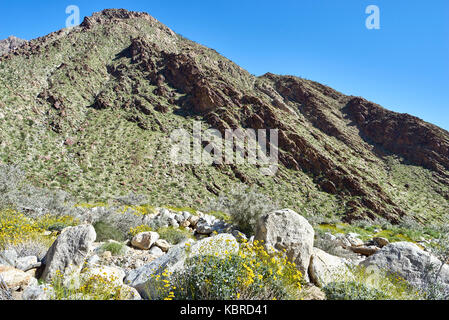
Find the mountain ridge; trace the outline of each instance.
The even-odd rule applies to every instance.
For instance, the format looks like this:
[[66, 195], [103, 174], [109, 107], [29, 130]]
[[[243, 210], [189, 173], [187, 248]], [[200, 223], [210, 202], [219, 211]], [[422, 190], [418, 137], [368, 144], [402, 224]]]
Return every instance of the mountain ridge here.
[[[411, 115], [393, 112], [360, 97], [348, 96], [322, 84], [292, 76], [281, 76], [268, 73], [257, 78], [215, 51], [183, 38], [148, 14], [118, 9], [107, 9], [84, 19], [81, 25], [72, 29], [64, 29], [25, 43], [20, 47], [0, 57], [1, 107], [0, 160], [6, 163], [13, 163], [20, 159], [33, 183], [68, 190], [86, 199], [107, 198], [116, 193], [131, 191], [149, 193], [152, 201], [173, 201], [177, 204], [202, 205], [205, 198], [230, 189], [236, 182], [252, 185], [293, 209], [339, 216], [345, 220], [382, 217], [395, 222], [410, 214], [421, 221], [440, 218], [449, 209], [449, 132]], [[166, 163], [169, 132], [178, 127], [187, 127], [194, 119], [221, 131], [238, 128], [279, 129], [279, 173], [273, 178], [262, 177], [252, 165], [242, 165], [201, 167], [189, 166], [177, 167]], [[21, 78], [14, 73], [22, 64], [28, 79]], [[107, 190], [99, 191], [101, 185]]]

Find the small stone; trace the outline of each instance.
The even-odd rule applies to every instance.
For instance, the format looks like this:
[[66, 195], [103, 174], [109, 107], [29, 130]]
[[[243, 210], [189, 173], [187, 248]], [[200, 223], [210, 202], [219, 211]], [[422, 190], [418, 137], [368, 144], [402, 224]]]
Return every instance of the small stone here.
[[164, 255], [165, 254], [159, 247], [155, 246], [153, 246], [149, 251], [150, 254], [157, 258], [158, 258]]
[[158, 239], [160, 240], [156, 241], [154, 245], [160, 248], [163, 252], [167, 252], [171, 247], [170, 243], [163, 239]]
[[388, 239], [380, 237], [374, 237], [373, 240], [375, 244], [381, 248], [382, 248], [390, 243]]
[[194, 227], [196, 227], [197, 224], [200, 219], [200, 218], [201, 217], [192, 215], [188, 218], [188, 222], [189, 221], [191, 226]]

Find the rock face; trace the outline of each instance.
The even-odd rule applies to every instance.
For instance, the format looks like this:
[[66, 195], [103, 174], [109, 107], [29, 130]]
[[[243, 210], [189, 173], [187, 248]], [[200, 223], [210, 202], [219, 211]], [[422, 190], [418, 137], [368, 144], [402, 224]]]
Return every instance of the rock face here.
[[[403, 278], [411, 284], [420, 287], [424, 285], [429, 265], [433, 265], [435, 268], [439, 269], [442, 263], [435, 257], [421, 249], [415, 244], [408, 242], [395, 242], [384, 247], [376, 253], [369, 257], [359, 264], [368, 267], [375, 267], [386, 270]], [[449, 267], [446, 263], [442, 269], [439, 281], [445, 288], [449, 289]]]
[[195, 242], [191, 240], [186, 241], [171, 248], [168, 253], [148, 264], [138, 269], [130, 271], [125, 278], [125, 283], [136, 289], [143, 298], [157, 297], [157, 293], [152, 286], [152, 280], [154, 276], [161, 275], [164, 271], [170, 274], [183, 269], [187, 258], [202, 255], [211, 255], [219, 257], [224, 257], [228, 253], [236, 253], [239, 247], [238, 243], [232, 235], [228, 234], [222, 234], [208, 238]]
[[52, 279], [59, 273], [63, 275], [77, 274], [81, 269], [88, 253], [92, 250], [92, 245], [96, 238], [96, 233], [94, 227], [91, 225], [78, 225], [80, 226], [65, 228], [50, 248], [45, 257], [44, 256], [45, 266], [42, 276], [42, 280], [49, 281]]
[[18, 47], [27, 42], [26, 40], [20, 39], [14, 36], [11, 36], [6, 39], [2, 40], [0, 40], [0, 56], [7, 53], [12, 50]]
[[344, 279], [349, 273], [349, 269], [346, 265], [346, 261], [339, 257], [331, 255], [317, 248], [313, 248], [313, 253], [310, 260], [309, 270], [309, 275], [310, 279], [315, 285], [319, 287], [323, 287], [332, 281], [336, 281]]
[[313, 250], [314, 234], [314, 229], [304, 217], [289, 209], [285, 209], [263, 215], [259, 218], [256, 230], [255, 240], [261, 240], [269, 251], [271, 247], [279, 251], [286, 250], [287, 257], [296, 264], [298, 268], [307, 280], [307, 272]]

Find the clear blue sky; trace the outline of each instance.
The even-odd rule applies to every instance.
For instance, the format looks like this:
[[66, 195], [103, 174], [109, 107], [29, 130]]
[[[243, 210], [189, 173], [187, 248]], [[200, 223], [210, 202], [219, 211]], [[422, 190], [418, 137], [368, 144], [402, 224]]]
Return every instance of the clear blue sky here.
[[[362, 96], [395, 111], [409, 113], [449, 130], [449, 1], [445, 0], [280, 0], [276, 1], [252, 0], [181, 0], [109, 0], [82, 0], [10, 1], [2, 0], [0, 4], [0, 39], [12, 35], [27, 39], [32, 39], [63, 28], [66, 18], [65, 8], [72, 4], [79, 6], [82, 17], [107, 8], [122, 8], [147, 12], [174, 30], [190, 39], [215, 49], [256, 76], [267, 72], [296, 75], [326, 84], [346, 94]], [[381, 30], [368, 30], [365, 26], [365, 8], [372, 3], [380, 8]]]

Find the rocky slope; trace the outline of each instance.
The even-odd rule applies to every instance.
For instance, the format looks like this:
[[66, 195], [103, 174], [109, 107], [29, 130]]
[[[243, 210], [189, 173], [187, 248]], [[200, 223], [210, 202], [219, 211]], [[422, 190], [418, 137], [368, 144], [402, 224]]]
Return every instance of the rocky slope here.
[[[282, 207], [289, 207], [308, 215], [317, 213], [328, 216], [336, 215], [347, 221], [365, 217], [383, 217], [395, 222], [407, 215], [422, 221], [440, 219], [449, 207], [449, 132], [409, 115], [392, 112], [362, 98], [345, 95], [319, 83], [292, 76], [281, 76], [268, 73], [257, 78], [215, 51], [183, 38], [147, 14], [113, 9], [100, 12], [86, 18], [79, 27], [61, 30], [29, 42], [0, 58], [0, 162], [19, 163], [27, 170], [29, 180], [36, 185], [63, 189], [87, 201], [106, 199], [131, 191], [146, 194], [152, 203], [201, 207], [209, 197], [231, 189], [238, 183], [252, 185], [279, 202]], [[274, 177], [263, 176], [255, 165], [176, 165], [169, 162], [170, 134], [176, 128], [191, 129], [193, 120], [202, 121], [204, 129], [211, 127], [223, 131], [228, 128], [279, 129], [279, 170]]]
[[26, 40], [20, 39], [14, 36], [11, 36], [6, 39], [2, 40], [0, 40], [0, 55], [2, 55], [7, 53], [19, 47], [23, 44], [26, 43]]

